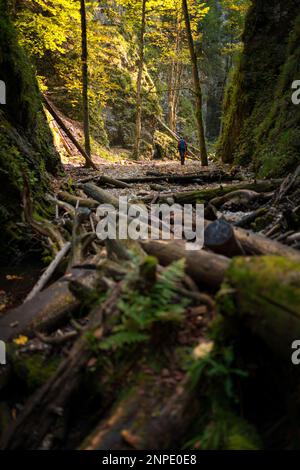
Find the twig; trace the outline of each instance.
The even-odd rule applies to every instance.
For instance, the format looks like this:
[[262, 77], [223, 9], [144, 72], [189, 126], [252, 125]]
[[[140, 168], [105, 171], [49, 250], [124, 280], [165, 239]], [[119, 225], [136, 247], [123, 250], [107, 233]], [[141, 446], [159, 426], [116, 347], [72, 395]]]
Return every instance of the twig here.
[[27, 296], [24, 302], [26, 302], [30, 300], [39, 292], [43, 289], [43, 288], [51, 278], [57, 267], [60, 263], [62, 259], [66, 256], [69, 251], [71, 246], [71, 242], [67, 242], [62, 249], [58, 252], [56, 256], [45, 271], [36, 284], [29, 294]]

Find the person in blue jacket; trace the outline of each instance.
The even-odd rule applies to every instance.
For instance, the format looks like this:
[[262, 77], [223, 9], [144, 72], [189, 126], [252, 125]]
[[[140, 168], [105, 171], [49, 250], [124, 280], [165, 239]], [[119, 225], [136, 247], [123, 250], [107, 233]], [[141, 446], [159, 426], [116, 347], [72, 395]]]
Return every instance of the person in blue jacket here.
[[178, 142], [178, 150], [180, 155], [181, 161], [181, 165], [184, 165], [188, 147], [187, 145], [187, 141], [183, 138], [179, 138], [181, 139]]

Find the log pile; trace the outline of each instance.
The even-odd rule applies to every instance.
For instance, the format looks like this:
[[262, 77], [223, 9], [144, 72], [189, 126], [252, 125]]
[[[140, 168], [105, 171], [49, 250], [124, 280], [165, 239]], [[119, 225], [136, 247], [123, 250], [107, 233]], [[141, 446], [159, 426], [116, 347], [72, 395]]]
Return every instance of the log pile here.
[[[226, 420], [222, 422], [222, 438], [217, 448], [230, 448], [229, 437], [236, 423], [241, 423], [237, 433], [244, 438], [243, 429], [257, 426], [255, 433], [264, 435], [252, 414], [240, 409], [230, 392], [232, 387], [239, 394], [248, 387], [248, 370], [241, 370], [242, 357], [228, 356], [228, 351], [236, 351], [241, 335], [249, 335], [266, 349], [266, 354], [285, 362], [289, 359], [292, 342], [300, 336], [300, 252], [292, 247], [299, 244], [299, 227], [296, 176], [287, 180], [236, 184], [212, 189], [173, 194], [176, 203], [204, 201], [217, 220], [205, 220], [204, 249], [187, 252], [184, 241], [116, 240], [100, 241], [95, 234], [97, 206], [104, 203], [118, 208], [118, 198], [90, 181], [81, 181], [72, 194], [63, 190], [54, 195], [48, 195], [48, 200], [57, 207], [55, 221], [35, 222], [29, 186], [25, 176], [24, 205], [25, 219], [53, 253], [53, 260], [23, 304], [0, 317], [1, 338], [9, 343], [9, 366], [0, 376], [0, 390], [3, 398], [0, 407], [1, 418], [3, 403], [9, 403], [11, 416], [1, 433], [1, 449], [168, 449], [184, 445], [194, 437], [190, 430], [196, 428], [197, 446], [204, 446], [207, 433], [216, 419], [215, 410], [220, 407], [225, 410]], [[234, 206], [250, 206], [252, 210], [237, 227], [227, 221], [224, 213], [220, 218], [219, 211], [230, 202]], [[258, 218], [268, 216], [275, 206], [281, 220], [272, 218], [272, 238], [249, 230]], [[133, 182], [101, 177], [98, 183], [125, 189]], [[9, 397], [17, 376], [22, 394], [13, 402]], [[54, 366], [41, 378], [34, 375], [40, 363]], [[289, 234], [281, 238], [286, 244], [280, 242], [279, 232], [283, 225]], [[167, 196], [159, 192], [158, 199], [165, 202]], [[142, 202], [147, 206], [151, 198], [143, 198]], [[287, 423], [285, 432], [291, 431]]]

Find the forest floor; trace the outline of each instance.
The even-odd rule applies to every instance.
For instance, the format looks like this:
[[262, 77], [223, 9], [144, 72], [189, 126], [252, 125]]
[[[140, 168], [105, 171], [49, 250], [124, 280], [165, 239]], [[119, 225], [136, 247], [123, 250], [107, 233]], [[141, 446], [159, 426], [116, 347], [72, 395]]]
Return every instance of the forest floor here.
[[[258, 330], [248, 314], [254, 311], [268, 322], [276, 338], [276, 346], [291, 339], [289, 322], [278, 331], [273, 319], [274, 308], [282, 319], [292, 311], [296, 318], [299, 314], [297, 275], [300, 259], [298, 172], [279, 180], [256, 181], [250, 173], [215, 164], [203, 169], [198, 162], [188, 162], [184, 168], [178, 162], [130, 162], [125, 160], [120, 164], [102, 164], [97, 172], [71, 165], [65, 167], [66, 175], [52, 181], [46, 198], [53, 206], [55, 217], [47, 221], [35, 221], [32, 216], [29, 190], [24, 196], [24, 211], [27, 222], [51, 252], [54, 259], [23, 304], [19, 295], [8, 311], [3, 310], [0, 320], [1, 336], [10, 343], [10, 368], [0, 370], [0, 416], [6, 422], [1, 435], [3, 448], [161, 449], [178, 447], [231, 449], [272, 448], [279, 441], [284, 446], [289, 446], [291, 427], [287, 424], [282, 402], [282, 387], [273, 388], [275, 378], [270, 378], [269, 369], [273, 344], [268, 335], [269, 328]], [[152, 203], [205, 204], [205, 250], [185, 251], [185, 241], [99, 241], [94, 231], [97, 221], [95, 212], [99, 204], [110, 203], [116, 207], [120, 195], [129, 197], [129, 203], [139, 201], [147, 207]], [[238, 323], [233, 328], [228, 318], [245, 312], [249, 331]], [[252, 357], [247, 352], [248, 339], [258, 334]], [[8, 283], [19, 281], [17, 272], [5, 278]], [[271, 262], [275, 263], [266, 280], [265, 273]], [[224, 333], [229, 324], [231, 332], [229, 341]], [[225, 329], [220, 322], [220, 314], [224, 315]], [[280, 303], [273, 302], [277, 290]], [[262, 385], [267, 392], [260, 396]], [[253, 396], [256, 408], [253, 413]]]

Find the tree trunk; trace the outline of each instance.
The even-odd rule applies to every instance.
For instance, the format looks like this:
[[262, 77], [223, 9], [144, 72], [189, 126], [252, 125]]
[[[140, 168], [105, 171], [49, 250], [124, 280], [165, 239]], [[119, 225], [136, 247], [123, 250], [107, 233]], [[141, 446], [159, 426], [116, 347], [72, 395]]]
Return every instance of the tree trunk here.
[[182, 0], [182, 3], [186, 26], [186, 32], [189, 45], [190, 54], [193, 73], [194, 89], [196, 97], [196, 113], [197, 127], [200, 146], [201, 156], [201, 162], [203, 166], [207, 166], [208, 162], [206, 146], [204, 129], [202, 111], [202, 93], [198, 68], [197, 63], [197, 59], [195, 51], [190, 22], [190, 18], [188, 8], [187, 0]]
[[170, 74], [168, 94], [168, 124], [170, 129], [174, 132], [176, 132], [177, 110], [178, 101], [180, 90], [180, 85], [182, 73], [182, 63], [178, 60], [178, 56], [180, 52], [180, 45], [182, 37], [181, 20], [179, 11], [176, 24], [176, 38], [174, 50], [174, 57], [171, 64], [170, 69]]
[[137, 87], [136, 110], [136, 130], [134, 152], [134, 158], [139, 159], [140, 153], [141, 132], [142, 128], [141, 120], [142, 116], [142, 80], [143, 76], [144, 56], [144, 42], [146, 23], [146, 6], [147, 0], [143, 0], [142, 7], [142, 16], [140, 36], [139, 55], [139, 61], [137, 83]]
[[[85, 150], [89, 157], [91, 157], [90, 133], [89, 126], [89, 114], [88, 91], [88, 61], [87, 38], [87, 32], [86, 15], [85, 0], [81, 0], [81, 7], [80, 11], [81, 17], [82, 46], [82, 88], [83, 110], [84, 138], [85, 138]], [[91, 166], [89, 162], [90, 161], [86, 161], [86, 166], [89, 167]]]

